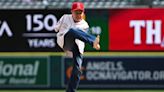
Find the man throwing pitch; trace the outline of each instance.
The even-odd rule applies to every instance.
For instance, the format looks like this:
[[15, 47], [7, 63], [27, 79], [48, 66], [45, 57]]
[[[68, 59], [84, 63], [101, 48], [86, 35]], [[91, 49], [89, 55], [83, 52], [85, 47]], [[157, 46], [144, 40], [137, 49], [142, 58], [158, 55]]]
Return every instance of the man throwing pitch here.
[[72, 52], [73, 60], [73, 68], [72, 73], [70, 79], [68, 83], [68, 88], [67, 86], [66, 92], [76, 92], [76, 90], [78, 87], [80, 81], [81, 69], [80, 71], [82, 64], [82, 55], [84, 51], [85, 43], [91, 44], [90, 45], [97, 50], [99, 50], [100, 49], [99, 40], [100, 39], [99, 36], [95, 37], [86, 33], [89, 28], [88, 23], [83, 19], [84, 13], [84, 4], [81, 2], [73, 2], [72, 6], [71, 11], [72, 14], [64, 14], [60, 19], [55, 27], [55, 31], [58, 32], [57, 35], [57, 42], [60, 47], [66, 52]]

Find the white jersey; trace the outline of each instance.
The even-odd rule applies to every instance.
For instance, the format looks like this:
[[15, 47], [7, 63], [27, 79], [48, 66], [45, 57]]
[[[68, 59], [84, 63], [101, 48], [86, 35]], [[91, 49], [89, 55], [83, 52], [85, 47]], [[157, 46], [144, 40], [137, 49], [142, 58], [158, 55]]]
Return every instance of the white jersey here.
[[[62, 16], [59, 21], [55, 27], [55, 31], [58, 32], [57, 35], [57, 42], [60, 47], [63, 48], [64, 42], [64, 35], [68, 32], [70, 28], [78, 28], [84, 31], [86, 31], [89, 27], [88, 23], [84, 20], [83, 19], [79, 22], [75, 23], [71, 14], [66, 14]], [[80, 53], [83, 54], [85, 45], [84, 42], [83, 42], [80, 40], [76, 39], [75, 41], [78, 46]]]

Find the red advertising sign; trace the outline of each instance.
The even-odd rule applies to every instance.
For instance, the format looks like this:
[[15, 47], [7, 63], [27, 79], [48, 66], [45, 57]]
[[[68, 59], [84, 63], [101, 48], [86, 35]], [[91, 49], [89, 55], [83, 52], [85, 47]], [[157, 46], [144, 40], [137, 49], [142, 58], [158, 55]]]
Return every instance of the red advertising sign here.
[[109, 25], [108, 23], [109, 29], [109, 50], [118, 51], [164, 51], [164, 27], [163, 29], [164, 23], [164, 9], [113, 9], [109, 11]]

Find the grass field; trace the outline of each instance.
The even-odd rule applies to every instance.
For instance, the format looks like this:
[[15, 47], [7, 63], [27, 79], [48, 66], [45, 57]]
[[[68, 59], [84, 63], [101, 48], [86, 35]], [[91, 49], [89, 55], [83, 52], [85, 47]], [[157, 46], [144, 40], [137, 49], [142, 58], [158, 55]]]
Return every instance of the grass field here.
[[[164, 56], [164, 52], [84, 52], [84, 56]], [[65, 53], [61, 52], [0, 52], [0, 56], [53, 56], [51, 55], [56, 56], [65, 56]]]
[[[80, 91], [76, 91], [79, 92], [164, 92], [164, 90], [78, 90]], [[0, 92], [66, 92], [63, 90], [0, 90]]]

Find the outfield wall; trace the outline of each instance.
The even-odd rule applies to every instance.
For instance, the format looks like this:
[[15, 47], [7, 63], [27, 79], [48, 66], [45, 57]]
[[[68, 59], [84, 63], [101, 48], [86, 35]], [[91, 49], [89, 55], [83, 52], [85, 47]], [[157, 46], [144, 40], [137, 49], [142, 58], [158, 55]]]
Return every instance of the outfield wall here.
[[[88, 33], [95, 35], [100, 35], [100, 40], [101, 50], [106, 52], [111, 51], [115, 52], [116, 51], [123, 51], [121, 52], [132, 51], [138, 52], [145, 51], [154, 51], [159, 52], [164, 51], [163, 44], [164, 43], [163, 38], [163, 20], [163, 15], [164, 17], [163, 9], [158, 9], [136, 8], [134, 9], [87, 9], [85, 12], [85, 18], [88, 23], [90, 27]], [[0, 37], [1, 37], [0, 41], [1, 43], [0, 48], [0, 52], [60, 52], [63, 50], [56, 44], [56, 34], [54, 31], [54, 27], [62, 15], [71, 13], [68, 9], [50, 9], [46, 10], [1, 10], [0, 13], [1, 16], [0, 21]], [[85, 51], [97, 51], [87, 44]]]
[[[107, 55], [101, 56], [91, 55], [85, 55], [84, 57], [83, 68], [82, 66], [83, 73], [81, 77], [81, 81], [79, 87], [80, 88], [90, 88], [105, 89], [112, 88], [110, 89], [125, 88], [129, 89], [148, 88], [164, 88], [164, 66], [163, 68], [164, 62], [164, 57], [161, 55], [150, 56], [146, 55], [147, 56], [139, 56], [141, 55], [136, 56], [136, 54], [127, 55], [121, 54], [123, 55], [116, 54], [118, 55], [110, 55], [109, 53], [105, 53], [109, 55]], [[25, 55], [12, 56], [2, 55], [4, 56], [0, 56], [0, 88], [6, 89], [11, 88], [33, 88], [40, 89], [38, 88], [52, 89], [56, 89], [65, 88], [66, 86], [71, 73], [72, 66], [72, 62], [71, 58], [63, 56], [64, 55], [50, 55], [46, 56], [38, 55], [31, 55], [33, 56]]]
[[[65, 14], [69, 14], [71, 10], [65, 9], [60, 9], [46, 10], [40, 9], [38, 10], [0, 10], [0, 16], [1, 14], [0, 23], [0, 37], [1, 37], [0, 41], [1, 43], [0, 48], [0, 52], [60, 52], [63, 50], [57, 45], [56, 40], [56, 33], [54, 30], [54, 28], [59, 19]], [[92, 16], [95, 15], [97, 11], [95, 10], [86, 10], [86, 20], [89, 22], [90, 26], [88, 33], [95, 35], [101, 34], [103, 36], [101, 44], [104, 44], [101, 51], [107, 51], [108, 45], [108, 37], [107, 39], [108, 33], [107, 20], [108, 16], [104, 17], [100, 14], [96, 14], [98, 15], [94, 17]], [[90, 46], [86, 46], [86, 51], [96, 51]], [[97, 10], [103, 13], [107, 13], [107, 10]], [[100, 31], [105, 30], [103, 33]]]

